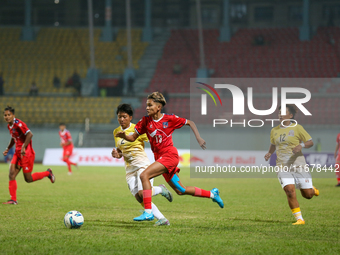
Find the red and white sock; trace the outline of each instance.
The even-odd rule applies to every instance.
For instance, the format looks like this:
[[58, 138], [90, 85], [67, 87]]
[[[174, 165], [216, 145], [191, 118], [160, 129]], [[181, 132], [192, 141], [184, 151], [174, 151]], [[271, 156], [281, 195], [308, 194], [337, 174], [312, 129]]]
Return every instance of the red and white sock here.
[[149, 190], [143, 190], [143, 198], [144, 208], [147, 213], [151, 213], [152, 211], [152, 191], [151, 189]]
[[205, 190], [195, 187], [195, 194], [192, 196], [201, 197], [212, 198], [215, 196], [209, 191]]
[[50, 173], [47, 171], [43, 171], [45, 172], [37, 172], [32, 174], [32, 176], [33, 182], [39, 180], [43, 179], [44, 177], [48, 177]]
[[16, 180], [10, 180], [9, 183], [9, 191], [11, 199], [12, 200], [17, 201], [16, 193], [17, 189], [17, 184]]

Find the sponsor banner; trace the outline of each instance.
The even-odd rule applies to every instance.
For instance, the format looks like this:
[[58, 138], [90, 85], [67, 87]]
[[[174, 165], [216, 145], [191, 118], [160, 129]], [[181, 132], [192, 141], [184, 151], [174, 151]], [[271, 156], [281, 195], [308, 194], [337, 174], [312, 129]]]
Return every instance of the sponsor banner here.
[[246, 166], [254, 166], [267, 165], [270, 163], [265, 161], [264, 156], [267, 152], [265, 151], [232, 151], [210, 150], [206, 151], [200, 150], [191, 150], [191, 166], [201, 165], [199, 166], [208, 165], [228, 165], [237, 167]]
[[[112, 148], [74, 148], [73, 153], [69, 160], [79, 164], [81, 166], [124, 166], [124, 158], [119, 159], [113, 158], [111, 155]], [[49, 148], [45, 150], [43, 165], [49, 165], [47, 166], [58, 165], [65, 165], [65, 162], [62, 161], [63, 153], [63, 148]], [[180, 162], [179, 166], [189, 166], [190, 162], [190, 150], [178, 150], [180, 158]], [[145, 150], [149, 159], [151, 163], [154, 162], [154, 157], [152, 152], [150, 148], [146, 148]]]
[[[318, 165], [330, 167], [335, 165], [335, 162], [334, 153], [324, 153], [316, 152], [314, 153], [303, 153], [306, 159], [306, 163], [309, 165]], [[276, 164], [276, 159], [277, 157], [275, 152], [271, 157], [270, 160], [270, 164], [271, 166], [275, 166]]]

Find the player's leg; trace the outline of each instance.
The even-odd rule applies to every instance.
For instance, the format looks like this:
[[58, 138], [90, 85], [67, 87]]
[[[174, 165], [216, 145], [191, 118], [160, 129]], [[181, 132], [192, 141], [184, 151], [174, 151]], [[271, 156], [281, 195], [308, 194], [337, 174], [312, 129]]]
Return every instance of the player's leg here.
[[65, 149], [64, 147], [63, 156], [63, 160], [67, 165], [68, 169], [68, 173], [71, 174], [72, 174], [71, 164], [72, 165], [78, 166], [77, 165], [77, 164], [73, 162], [69, 161], [71, 160], [69, 159], [72, 154], [73, 148], [74, 147], [66, 147]]
[[143, 190], [143, 201], [145, 210], [143, 214], [140, 216], [133, 219], [136, 221], [152, 220], [154, 219], [154, 215], [152, 213], [152, 186], [149, 180], [160, 175], [168, 171], [167, 170], [161, 163], [160, 163], [156, 161], [145, 169], [140, 175], [140, 179], [142, 184]]
[[309, 171], [303, 171], [303, 169], [300, 169], [302, 170], [295, 173], [294, 173], [297, 186], [299, 185], [301, 194], [304, 198], [309, 199], [313, 198], [313, 196], [319, 196], [319, 190], [313, 186], [312, 177]]
[[36, 172], [32, 174], [34, 163], [35, 155], [33, 154], [25, 156], [22, 159], [22, 165], [24, 177], [26, 182], [29, 183], [37, 181], [42, 179], [46, 177], [48, 177], [53, 184], [55, 181], [55, 177], [53, 174], [51, 169], [47, 169], [46, 171], [42, 172]]
[[340, 187], [340, 159], [339, 155], [336, 159], [335, 170], [335, 172], [337, 180], [337, 185], [334, 186], [339, 187]]
[[[17, 204], [17, 195], [16, 197], [17, 187], [16, 176], [17, 176], [21, 169], [21, 166], [16, 164], [15, 164], [12, 159], [12, 162], [9, 169], [9, 186], [10, 200], [2, 204]], [[15, 155], [15, 159], [13, 156], [13, 158], [17, 163], [17, 158]]]
[[278, 174], [278, 179], [281, 185], [281, 186], [285, 193], [287, 197], [288, 203], [293, 215], [297, 221], [296, 223], [293, 223], [293, 225], [305, 224], [305, 222], [303, 219], [299, 204], [296, 197], [295, 186], [296, 182], [295, 178], [294, 173], [285, 171], [283, 168]]
[[[154, 216], [158, 220], [155, 224], [155, 226], [167, 225], [171, 225], [170, 224], [169, 222], [154, 203], [151, 204], [152, 210], [152, 212]], [[140, 178], [140, 174], [145, 170], [145, 168], [141, 168], [137, 173], [137, 178], [138, 194], [139, 198], [141, 198], [142, 202], [141, 204], [144, 208], [143, 197], [143, 188], [142, 183]], [[159, 194], [162, 194], [162, 188], [158, 186], [154, 187], [153, 185], [154, 181], [154, 179], [150, 179], [150, 181], [152, 188], [152, 196], [155, 196]], [[170, 192], [168, 191], [169, 192], [171, 197], [171, 202], [172, 200], [172, 196]]]
[[220, 207], [223, 208], [224, 206], [223, 200], [220, 198], [218, 189], [215, 188], [210, 191], [191, 186], [184, 186], [180, 181], [178, 173], [177, 173], [172, 176], [172, 177], [168, 183], [174, 190], [178, 195], [190, 195], [198, 197], [202, 197], [211, 198], [215, 202], [217, 202]]
[[296, 197], [295, 186], [295, 180], [290, 173], [284, 173], [284, 177], [280, 177], [279, 175], [279, 180], [283, 189], [285, 192], [287, 197], [288, 203], [294, 217], [295, 217], [296, 221], [296, 222], [292, 224], [295, 225], [305, 224], [305, 222], [302, 216], [301, 209], [300, 209], [298, 201]]

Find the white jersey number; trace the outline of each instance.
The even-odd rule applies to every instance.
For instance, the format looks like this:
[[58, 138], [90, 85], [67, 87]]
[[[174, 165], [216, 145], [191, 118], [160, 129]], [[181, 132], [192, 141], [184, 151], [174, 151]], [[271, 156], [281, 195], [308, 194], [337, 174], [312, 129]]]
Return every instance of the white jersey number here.
[[161, 143], [162, 141], [162, 136], [160, 135], [155, 135], [156, 143]]

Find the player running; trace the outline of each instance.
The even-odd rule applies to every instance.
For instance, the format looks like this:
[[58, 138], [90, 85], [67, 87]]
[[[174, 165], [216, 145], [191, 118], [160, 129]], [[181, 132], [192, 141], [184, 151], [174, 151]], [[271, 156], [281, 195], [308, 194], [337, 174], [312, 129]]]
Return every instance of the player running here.
[[335, 171], [337, 179], [338, 184], [334, 186], [339, 187], [340, 187], [340, 167], [339, 169], [340, 163], [340, 155], [339, 151], [340, 152], [339, 148], [340, 140], [340, 133], [337, 135], [336, 144], [337, 142], [335, 151], [334, 156], [335, 160], [336, 158]]
[[78, 167], [76, 163], [71, 162], [70, 159], [69, 159], [72, 154], [73, 150], [73, 145], [72, 138], [70, 132], [66, 129], [66, 125], [64, 123], [60, 123], [59, 128], [59, 134], [61, 141], [60, 145], [63, 149], [63, 160], [66, 164], [67, 163], [68, 170], [68, 174], [71, 175], [72, 173], [71, 165], [76, 165], [74, 166]]
[[158, 176], [162, 174], [165, 179], [171, 187], [175, 190], [178, 195], [189, 195], [210, 198], [222, 208], [224, 207], [223, 202], [219, 195], [219, 191], [215, 188], [210, 191], [204, 190], [196, 187], [184, 186], [180, 181], [178, 173], [180, 170], [177, 166], [179, 162], [179, 157], [177, 149], [173, 145], [172, 138], [172, 134], [175, 129], [178, 129], [185, 125], [189, 125], [194, 133], [197, 140], [202, 149], [205, 149], [205, 141], [201, 138], [196, 126], [192, 121], [182, 118], [172, 114], [167, 114], [161, 113], [162, 108], [166, 105], [166, 101], [163, 95], [158, 92], [154, 92], [147, 97], [147, 104], [146, 108], [148, 116], [144, 116], [137, 124], [135, 127], [135, 132], [127, 136], [125, 132], [118, 132], [116, 136], [131, 142], [135, 141], [140, 135], [147, 133], [156, 162], [147, 167], [147, 168], [140, 176], [143, 187], [143, 200], [145, 210], [141, 216], [134, 218], [135, 221], [153, 220], [154, 216], [152, 212], [151, 202], [152, 200], [152, 193], [150, 179]]
[[277, 174], [282, 187], [286, 194], [290, 208], [297, 221], [292, 225], [298, 225], [305, 224], [296, 196], [295, 187], [299, 189], [303, 197], [310, 200], [314, 195], [318, 197], [319, 191], [312, 185], [312, 178], [306, 164], [305, 158], [301, 151], [302, 148], [309, 148], [313, 146], [313, 142], [311, 137], [302, 126], [291, 121], [295, 116], [297, 109], [295, 105], [286, 105], [286, 115], [282, 115], [280, 106], [279, 111], [279, 117], [281, 124], [271, 130], [270, 138], [271, 144], [268, 152], [264, 157], [267, 162], [276, 149], [277, 156], [276, 165], [277, 166], [281, 167]]
[[[139, 203], [144, 207], [143, 200], [143, 189], [140, 177], [141, 173], [151, 164], [144, 150], [144, 141], [149, 141], [145, 134], [138, 137], [138, 139], [133, 142], [128, 142], [122, 138], [116, 137], [116, 133], [123, 132], [129, 134], [134, 132], [135, 124], [131, 123], [133, 112], [131, 105], [127, 104], [122, 104], [117, 107], [117, 116], [120, 127], [116, 128], [113, 133], [117, 149], [112, 149], [112, 156], [115, 158], [120, 158], [124, 155], [126, 174], [126, 178], [130, 191]], [[155, 224], [156, 226], [165, 225], [170, 225], [169, 221], [167, 220], [154, 203], [152, 203], [152, 211], [154, 215], [158, 220]], [[163, 185], [152, 187], [152, 194], [153, 196], [161, 194], [171, 202], [172, 202], [172, 195], [168, 189]], [[149, 181], [153, 186], [153, 178]]]
[[25, 123], [20, 120], [15, 118], [15, 109], [9, 106], [7, 106], [4, 111], [4, 119], [8, 124], [8, 128], [12, 138], [11, 139], [9, 145], [3, 153], [4, 156], [6, 156], [8, 152], [12, 147], [12, 146], [16, 145], [16, 149], [12, 159], [9, 171], [9, 191], [11, 199], [2, 204], [18, 204], [16, 195], [17, 187], [17, 183], [15, 179], [22, 167], [24, 176], [26, 182], [30, 183], [45, 178], [43, 177], [48, 177], [53, 184], [55, 181], [55, 177], [53, 174], [51, 169], [47, 169], [47, 171], [43, 172], [37, 172], [32, 174], [35, 156], [35, 153], [32, 146], [32, 139], [33, 135]]

